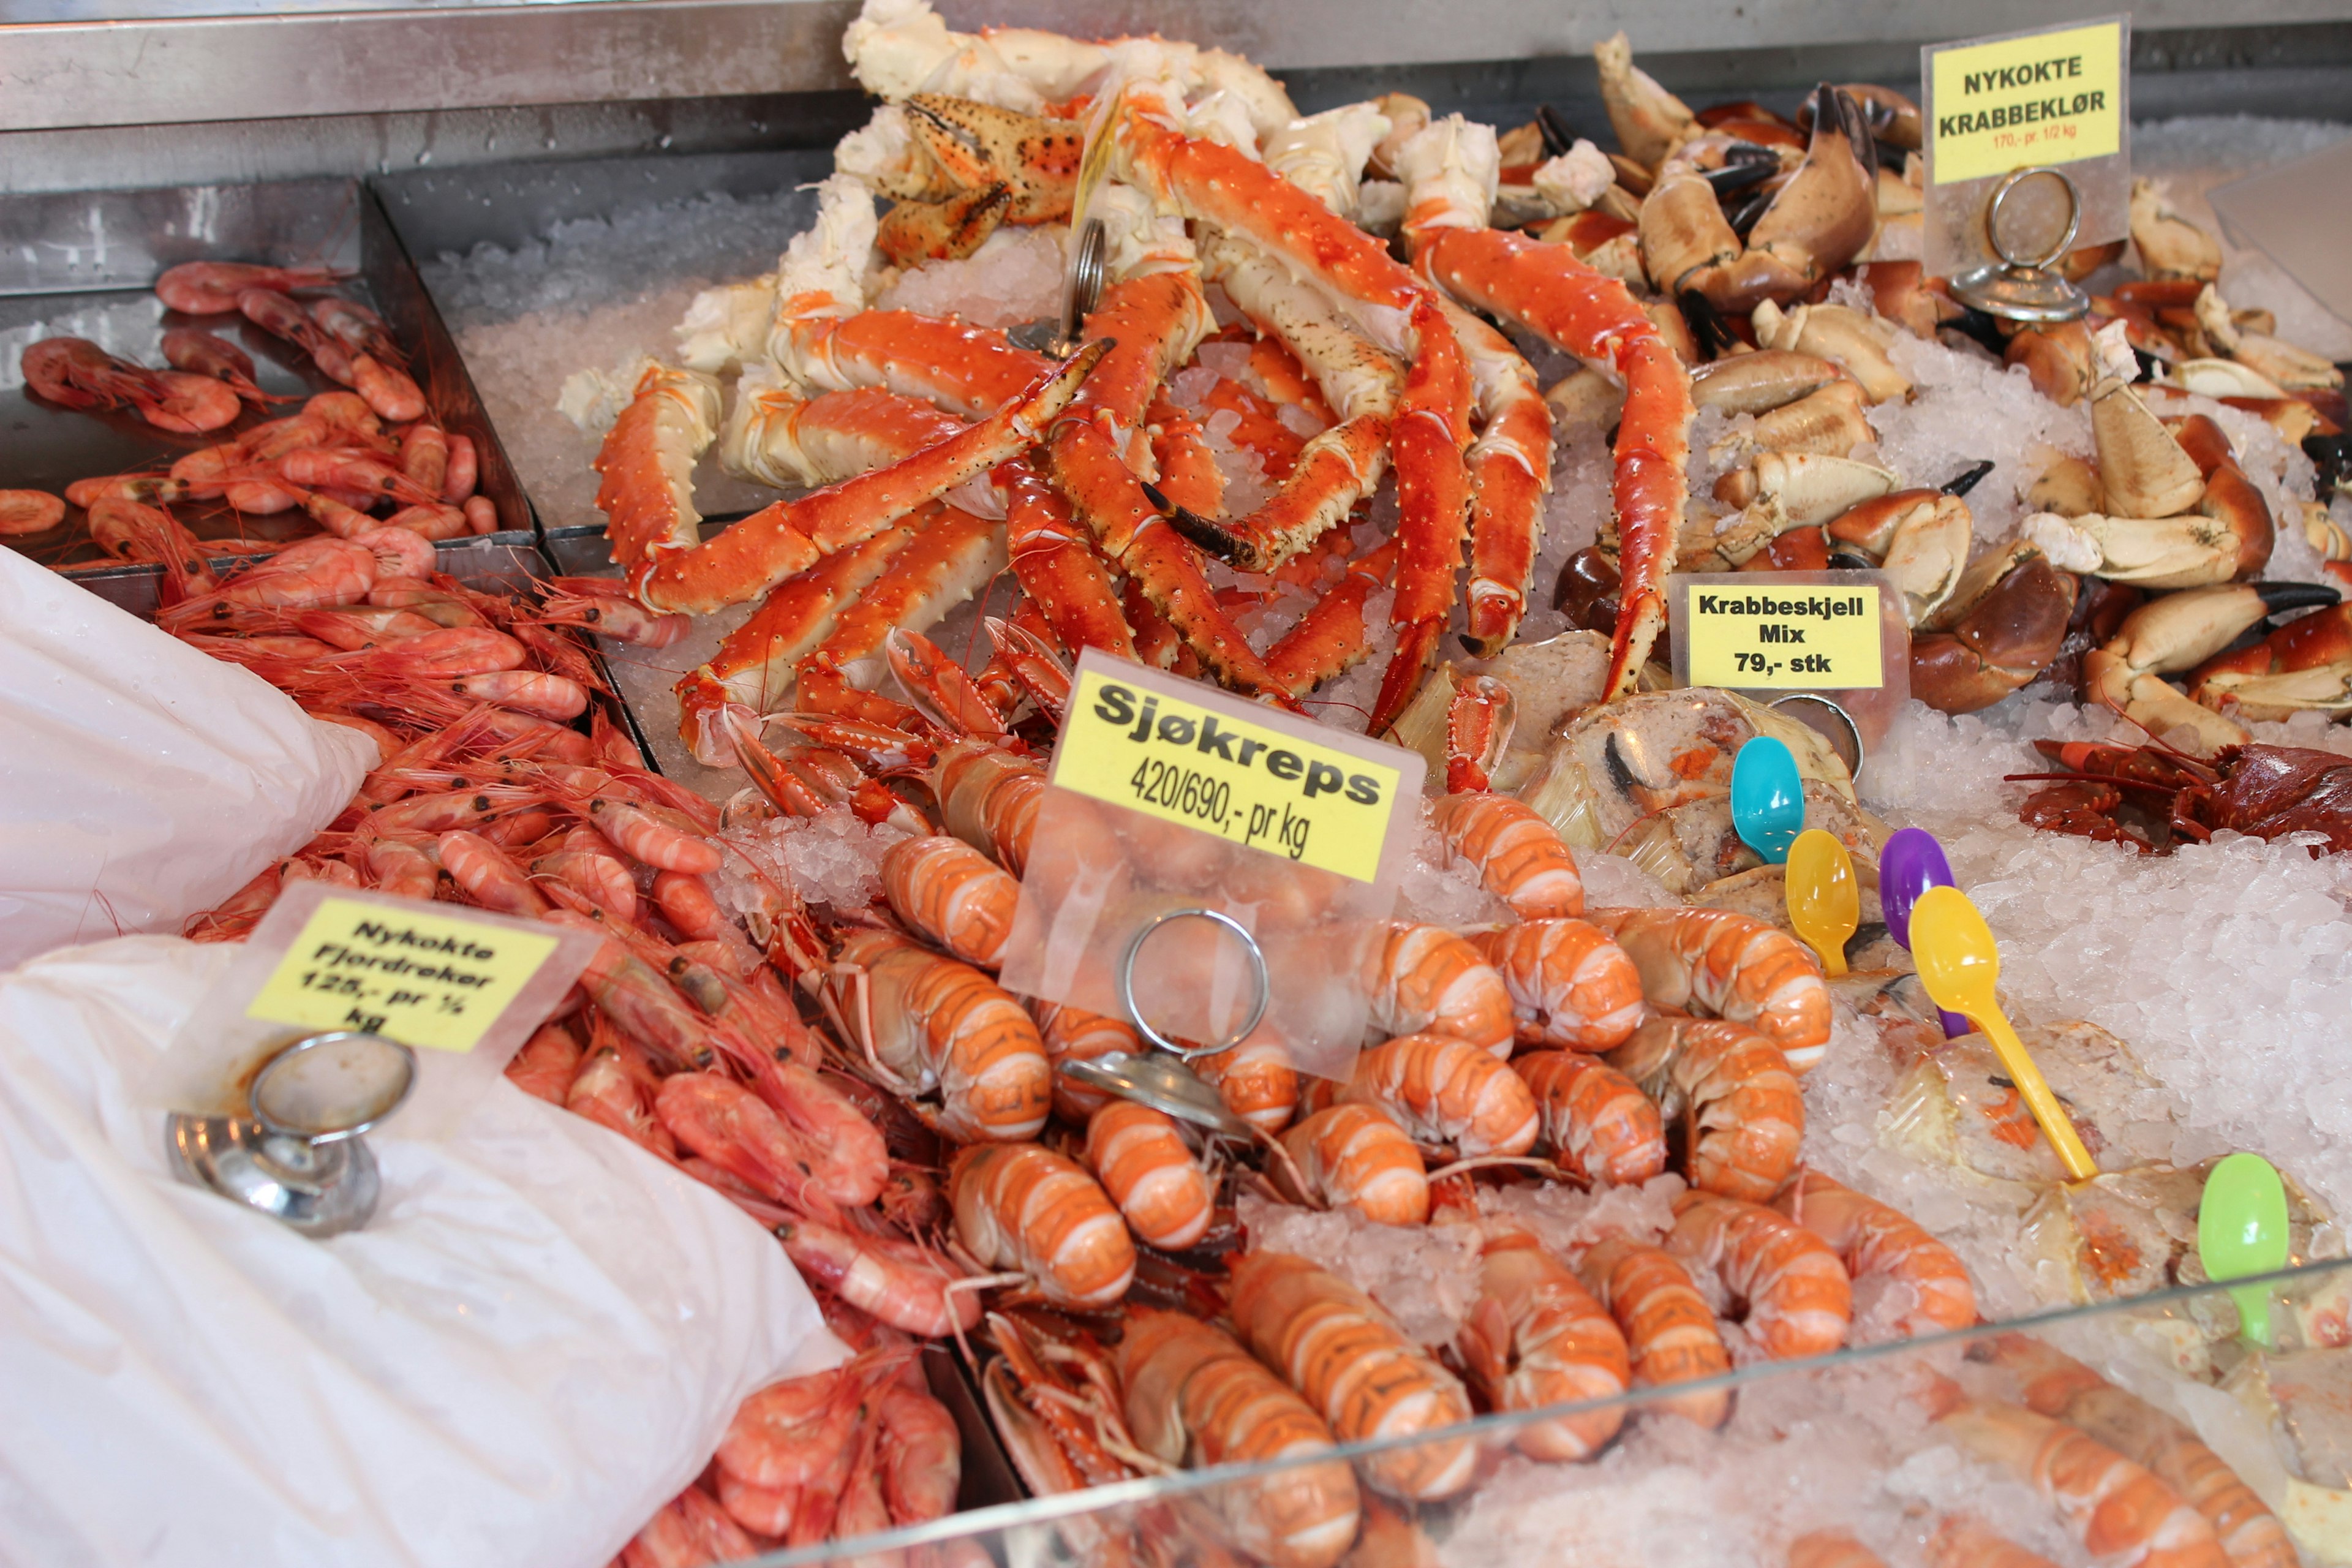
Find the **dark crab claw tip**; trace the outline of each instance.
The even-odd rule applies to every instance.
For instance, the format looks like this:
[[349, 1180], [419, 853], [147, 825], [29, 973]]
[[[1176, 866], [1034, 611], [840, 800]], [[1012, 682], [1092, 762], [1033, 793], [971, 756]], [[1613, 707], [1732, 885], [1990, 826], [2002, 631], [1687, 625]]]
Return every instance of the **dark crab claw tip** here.
[[2258, 582], [2250, 584], [2270, 613], [2277, 613], [2288, 610], [2335, 605], [2342, 600], [2340, 591], [2332, 585], [2293, 582]]
[[1990, 459], [1983, 459], [1976, 462], [1939, 487], [1941, 493], [1957, 498], [1964, 497], [1995, 468], [1996, 463]]
[[1538, 107], [1536, 120], [1547, 154], [1556, 157], [1562, 155], [1570, 150], [1575, 139], [1572, 129], [1557, 110], [1548, 104]]
[[1847, 551], [1832, 552], [1828, 557], [1828, 564], [1832, 569], [1845, 570], [1877, 570], [1880, 563], [1864, 555]]
[[1704, 172], [1701, 176], [1709, 185], [1718, 199], [1741, 193], [1771, 178], [1779, 171], [1776, 161], [1770, 163], [1735, 163]]
[[1734, 232], [1745, 243], [1756, 225], [1777, 199], [1779, 192], [1759, 190], [1747, 199], [1735, 212], [1728, 214], [1727, 219]]
[[1162, 510], [1171, 528], [1181, 537], [1197, 547], [1229, 563], [1239, 563], [1243, 552], [1241, 541], [1222, 525], [1184, 507], [1168, 505], [1162, 497]]

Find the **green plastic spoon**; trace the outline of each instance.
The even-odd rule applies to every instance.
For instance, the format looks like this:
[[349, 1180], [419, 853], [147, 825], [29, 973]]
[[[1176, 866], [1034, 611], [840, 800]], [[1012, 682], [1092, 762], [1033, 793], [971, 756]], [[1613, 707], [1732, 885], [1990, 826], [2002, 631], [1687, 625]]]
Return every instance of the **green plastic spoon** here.
[[[2285, 1267], [2289, 1257], [2288, 1208], [2283, 1183], [2275, 1168], [2259, 1154], [2239, 1152], [2216, 1163], [2205, 1181], [2198, 1218], [2198, 1250], [2206, 1276], [2217, 1282], [2273, 1272]], [[2229, 1291], [2241, 1317], [2241, 1337], [2265, 1349], [2271, 1345], [2269, 1291], [2264, 1286], [2230, 1287]]]
[[1986, 1034], [2017, 1089], [2074, 1180], [2086, 1180], [2099, 1173], [2068, 1116], [1999, 1006], [1996, 995], [2000, 959], [1996, 943], [1979, 911], [1957, 887], [1927, 889], [1914, 903], [1910, 919], [1911, 951], [1923, 984], [1938, 1007], [1964, 1014]]
[[1799, 835], [1789, 850], [1785, 876], [1785, 894], [1790, 922], [1796, 932], [1818, 952], [1827, 976], [1837, 977], [1847, 973], [1843, 945], [1858, 931], [1860, 910], [1859, 889], [1851, 859], [1844, 847], [1829, 832], [1815, 827]]

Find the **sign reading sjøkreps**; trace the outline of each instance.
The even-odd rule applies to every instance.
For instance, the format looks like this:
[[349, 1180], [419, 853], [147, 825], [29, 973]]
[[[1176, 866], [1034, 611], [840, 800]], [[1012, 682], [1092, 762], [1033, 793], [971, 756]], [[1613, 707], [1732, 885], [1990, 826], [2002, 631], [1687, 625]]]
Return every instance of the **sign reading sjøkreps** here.
[[1256, 706], [1225, 700], [1196, 684], [1089, 653], [1082, 660], [1055, 757], [1051, 782], [1057, 786], [1362, 882], [1376, 882], [1391, 816], [1406, 784], [1405, 767], [1381, 760], [1382, 752], [1416, 763], [1414, 754], [1353, 737], [1317, 739], [1318, 725], [1268, 710], [1244, 718], [1232, 710]]
[[1859, 689], [1885, 685], [1879, 590], [1874, 584], [1846, 588], [1748, 588], [1694, 585], [1685, 601], [1689, 679], [1692, 685], [1734, 689]]
[[329, 897], [320, 902], [245, 1010], [249, 1018], [308, 1028], [365, 1030], [418, 1047], [460, 1052], [471, 1050], [560, 946], [557, 935], [449, 912], [437, 904], [390, 910], [383, 902]]
[[2118, 20], [2106, 21], [1986, 41], [1943, 46], [1931, 50], [1927, 151], [1931, 182], [1941, 186], [2005, 174], [2021, 167], [2064, 163], [2114, 155], [2121, 150], [2124, 127], [2125, 26]]

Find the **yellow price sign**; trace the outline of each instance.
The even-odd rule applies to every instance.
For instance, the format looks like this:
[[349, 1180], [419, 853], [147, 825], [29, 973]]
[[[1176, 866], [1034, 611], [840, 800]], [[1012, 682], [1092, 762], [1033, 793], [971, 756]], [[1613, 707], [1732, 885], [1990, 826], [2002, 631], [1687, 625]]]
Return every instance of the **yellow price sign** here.
[[2115, 155], [2124, 144], [2124, 24], [2112, 20], [1988, 41], [1946, 46], [1930, 52], [1929, 177], [1939, 186], [2001, 174], [2021, 167], [2057, 164]]
[[312, 1029], [355, 1029], [379, 1034], [413, 1047], [456, 1052], [470, 1051], [560, 946], [559, 937], [467, 918], [438, 904], [391, 910], [383, 903], [328, 897], [320, 903], [245, 1010], [248, 1018]]
[[1376, 882], [1390, 823], [1403, 784], [1403, 769], [1307, 735], [1311, 723], [1239, 717], [1229, 710], [1178, 695], [1146, 671], [1106, 670], [1082, 663], [1055, 756], [1052, 783], [1059, 787], [1359, 881]]
[[1885, 686], [1880, 592], [1878, 585], [1754, 587], [1695, 584], [1687, 592], [1683, 618], [1690, 685], [1731, 689], [1865, 689]]

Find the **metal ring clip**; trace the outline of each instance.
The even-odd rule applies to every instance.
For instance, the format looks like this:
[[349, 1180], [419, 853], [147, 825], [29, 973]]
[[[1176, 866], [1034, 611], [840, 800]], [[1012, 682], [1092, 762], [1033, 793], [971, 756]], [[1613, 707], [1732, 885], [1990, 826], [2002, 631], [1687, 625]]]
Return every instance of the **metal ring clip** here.
[[[1985, 216], [1987, 240], [1996, 255], [2011, 267], [2038, 270], [2049, 268], [2070, 251], [2081, 224], [2082, 204], [2079, 187], [2062, 169], [2050, 166], [2035, 166], [2013, 171], [1997, 184], [1988, 201]], [[2069, 214], [2063, 231], [2053, 246], [2038, 256], [2013, 255], [2001, 237], [2000, 220], [2003, 205], [2025, 180], [2040, 176], [2056, 178], [2065, 189]]]
[[[1118, 998], [1128, 1018], [1146, 1039], [1161, 1049], [1189, 1060], [1238, 1047], [1256, 1029], [1267, 1012], [1271, 998], [1270, 974], [1263, 951], [1250, 931], [1236, 920], [1223, 912], [1198, 906], [1165, 910], [1138, 929], [1122, 952], [1113, 975]], [[1214, 1044], [1192, 1048], [1161, 1034], [1141, 1016], [1133, 994], [1133, 969], [1145, 942], [1166, 923], [1184, 918], [1205, 919], [1223, 927], [1242, 943], [1249, 958], [1255, 994], [1253, 1007], [1240, 1028], [1228, 1038]]]
[[1850, 779], [1858, 783], [1865, 758], [1865, 747], [1860, 727], [1850, 712], [1834, 700], [1816, 693], [1800, 692], [1788, 694], [1773, 700], [1767, 705], [1776, 710], [1793, 703], [1809, 703], [1828, 709], [1842, 724], [1853, 749], [1853, 758], [1849, 766]]

